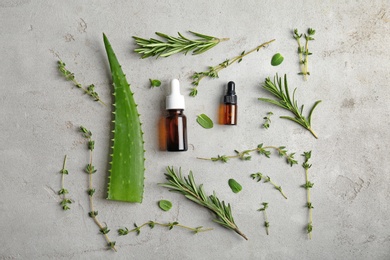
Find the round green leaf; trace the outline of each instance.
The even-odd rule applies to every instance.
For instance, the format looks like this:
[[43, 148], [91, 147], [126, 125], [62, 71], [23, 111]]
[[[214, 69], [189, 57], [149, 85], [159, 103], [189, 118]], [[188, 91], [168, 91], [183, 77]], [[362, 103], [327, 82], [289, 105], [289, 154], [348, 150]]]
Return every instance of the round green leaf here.
[[197, 121], [203, 128], [208, 129], [212, 128], [213, 126], [213, 122], [207, 115], [203, 114], [200, 114], [202, 115], [198, 115], [197, 120]]
[[160, 200], [158, 203], [160, 208], [165, 211], [169, 211], [171, 208], [172, 207], [172, 203], [170, 201], [166, 200]]
[[154, 87], [160, 87], [161, 85], [161, 81], [156, 79], [150, 79], [149, 78], [152, 89]]
[[236, 181], [234, 179], [230, 179], [229, 178], [228, 183], [231, 189], [234, 193], [237, 193], [241, 191], [242, 190], [242, 186]]
[[271, 63], [272, 66], [277, 66], [281, 64], [283, 62], [284, 58], [280, 53], [276, 53], [272, 58]]

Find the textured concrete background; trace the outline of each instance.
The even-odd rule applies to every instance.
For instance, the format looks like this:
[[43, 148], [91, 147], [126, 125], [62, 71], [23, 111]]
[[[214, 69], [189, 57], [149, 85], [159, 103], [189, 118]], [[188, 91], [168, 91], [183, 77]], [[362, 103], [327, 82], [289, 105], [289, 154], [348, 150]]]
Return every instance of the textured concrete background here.
[[[0, 154], [0, 259], [7, 259], [239, 259], [390, 259], [389, 213], [390, 183], [387, 147], [390, 141], [389, 43], [390, 11], [389, 1], [261, 1], [110, 1], [52, 1], [0, 0], [0, 113], [1, 117]], [[145, 194], [143, 203], [135, 205], [105, 200], [110, 140], [110, 109], [92, 101], [60, 76], [55, 66], [59, 56], [82, 84], [94, 83], [103, 101], [111, 103], [111, 81], [101, 33], [107, 34], [131, 84], [142, 115], [146, 151]], [[185, 173], [192, 169], [198, 183], [203, 183], [207, 192], [216, 191], [219, 197], [231, 203], [236, 222], [250, 240], [245, 241], [234, 233], [211, 222], [212, 214], [176, 194], [171, 193], [156, 184], [164, 181], [164, 169], [169, 165], [181, 167]], [[164, 59], [141, 59], [133, 52], [134, 44], [131, 36], [153, 37], [156, 30], [171, 35], [189, 30], [232, 39], [199, 56], [177, 55]], [[233, 160], [227, 164], [196, 160], [197, 156], [209, 157], [255, 147], [260, 143], [288, 147], [302, 163], [301, 152], [312, 150], [311, 180], [315, 183], [312, 194], [314, 208], [313, 239], [309, 241], [304, 229], [307, 222], [306, 193], [300, 186], [305, 180], [302, 166], [290, 167], [276, 156], [268, 159], [255, 155], [249, 162]], [[158, 150], [158, 122], [164, 111], [164, 101], [171, 78], [179, 78], [186, 98], [190, 149], [185, 153], [169, 153]], [[259, 87], [266, 77], [273, 76], [276, 72], [288, 74], [290, 87], [297, 87], [298, 101], [309, 106], [319, 99], [323, 100], [313, 117], [313, 127], [319, 135], [318, 141], [297, 125], [279, 118], [287, 113], [276, 107], [259, 102], [256, 98], [268, 95]], [[92, 130], [96, 141], [94, 186], [97, 190], [95, 203], [100, 217], [111, 229], [111, 238], [117, 241], [118, 253], [105, 250], [105, 242], [87, 213], [89, 209], [86, 193], [87, 177], [82, 170], [88, 159], [84, 141], [77, 131], [79, 124]], [[224, 86], [230, 79], [236, 82], [239, 99], [239, 125], [235, 127], [216, 126], [210, 130], [203, 129], [195, 121], [196, 115], [206, 112], [216, 123], [218, 104]], [[197, 98], [189, 98], [190, 76], [194, 71], [200, 71], [274, 38], [277, 42], [221, 72], [218, 80], [202, 80]], [[215, 231], [194, 235], [184, 230], [146, 229], [138, 236], [119, 237], [115, 232], [118, 228], [148, 221], [176, 221], [191, 226], [213, 227]], [[291, 32], [294, 27], [304, 31], [309, 27], [317, 29], [315, 41], [311, 42], [310, 77], [306, 83], [298, 74], [296, 44]], [[64, 181], [72, 199], [71, 210], [64, 212], [59, 205], [60, 171], [64, 154], [68, 154], [68, 175]], [[284, 200], [270, 185], [255, 183], [248, 175], [258, 171], [270, 175], [286, 192], [289, 200]], [[262, 213], [256, 211], [264, 200], [269, 202], [270, 236], [265, 235]], [[243, 191], [234, 195], [226, 183], [230, 177], [242, 183]], [[281, 52], [286, 59], [279, 67], [270, 67], [270, 59], [275, 52]], [[274, 112], [271, 129], [261, 129], [262, 118], [269, 110]], [[156, 205], [161, 198], [173, 201], [172, 211], [163, 212]], [[160, 78], [164, 84], [158, 89], [149, 89], [149, 78]]]

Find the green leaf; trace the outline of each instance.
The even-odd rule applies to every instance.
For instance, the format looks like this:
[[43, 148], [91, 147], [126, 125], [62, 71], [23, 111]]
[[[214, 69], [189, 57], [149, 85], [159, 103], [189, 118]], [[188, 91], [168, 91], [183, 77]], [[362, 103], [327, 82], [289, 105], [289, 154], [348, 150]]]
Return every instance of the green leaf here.
[[160, 200], [158, 203], [159, 207], [163, 210], [165, 211], [169, 211], [172, 207], [172, 203], [170, 201], [166, 200]]
[[151, 88], [156, 87], [160, 87], [161, 85], [161, 81], [156, 79], [148, 79], [150, 80]]
[[274, 54], [271, 60], [271, 65], [273, 66], [277, 66], [281, 64], [283, 62], [284, 58], [280, 53], [275, 53], [277, 54]]
[[233, 192], [236, 193], [240, 192], [242, 190], [242, 186], [236, 181], [234, 179], [230, 179], [229, 178], [228, 183]]
[[207, 115], [203, 114], [200, 114], [202, 115], [198, 115], [197, 120], [197, 121], [203, 128], [208, 129], [212, 128], [213, 126], [213, 122]]

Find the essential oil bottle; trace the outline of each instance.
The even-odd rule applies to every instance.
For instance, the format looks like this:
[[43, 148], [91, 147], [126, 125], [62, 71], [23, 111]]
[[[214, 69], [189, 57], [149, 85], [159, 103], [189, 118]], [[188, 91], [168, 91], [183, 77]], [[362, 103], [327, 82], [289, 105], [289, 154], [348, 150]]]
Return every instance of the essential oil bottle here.
[[166, 133], [167, 151], [188, 151], [187, 134], [187, 121], [186, 117], [183, 113], [185, 106], [184, 96], [180, 94], [180, 82], [176, 79], [171, 80], [171, 93], [166, 98], [166, 109], [168, 114], [165, 121], [166, 125]]
[[235, 90], [235, 84], [233, 81], [229, 81], [227, 87], [227, 92], [225, 96], [224, 95], [223, 105], [222, 118], [221, 122], [226, 125], [236, 125], [237, 123], [237, 96]]

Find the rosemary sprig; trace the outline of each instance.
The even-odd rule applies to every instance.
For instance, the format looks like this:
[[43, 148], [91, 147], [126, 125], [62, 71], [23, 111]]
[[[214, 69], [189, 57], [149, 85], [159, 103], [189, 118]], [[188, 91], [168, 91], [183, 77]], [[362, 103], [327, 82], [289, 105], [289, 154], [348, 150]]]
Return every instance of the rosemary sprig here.
[[67, 155], [65, 155], [62, 168], [60, 171], [61, 175], [61, 188], [58, 192], [58, 195], [62, 196], [62, 200], [60, 203], [61, 206], [63, 210], [68, 210], [70, 209], [69, 204], [70, 204], [73, 202], [65, 196], [69, 193], [67, 189], [65, 189], [64, 184], [64, 176], [67, 175], [68, 175], [68, 171], [66, 168]]
[[297, 123], [309, 131], [314, 137], [318, 139], [318, 137], [311, 127], [311, 122], [312, 114], [317, 105], [322, 101], [320, 100], [316, 101], [310, 111], [307, 118], [302, 114], [303, 112], [304, 104], [299, 108], [297, 101], [295, 99], [295, 95], [296, 87], [291, 98], [289, 92], [287, 81], [287, 77], [288, 76], [284, 75], [284, 87], [282, 82], [282, 78], [276, 74], [273, 82], [268, 78], [266, 78], [263, 88], [272, 94], [276, 99], [259, 98], [259, 100], [273, 104], [278, 106], [293, 113], [294, 117], [285, 116], [281, 116], [281, 118], [287, 119]]
[[307, 80], [307, 76], [311, 74], [308, 70], [308, 56], [313, 54], [308, 50], [308, 42], [314, 40], [313, 35], [315, 34], [315, 30], [311, 28], [308, 28], [307, 34], [304, 34], [305, 41], [305, 46], [303, 47], [300, 41], [300, 39], [302, 36], [302, 34], [299, 34], [298, 29], [294, 29], [294, 33], [293, 36], [296, 40], [298, 44], [299, 64], [300, 62], [301, 72], [297, 74], [302, 75], [303, 75], [305, 81]]
[[87, 139], [88, 143], [88, 148], [90, 155], [89, 162], [85, 169], [86, 173], [89, 175], [88, 182], [88, 186], [87, 193], [89, 197], [89, 201], [90, 211], [88, 214], [99, 228], [100, 233], [103, 235], [107, 243], [108, 247], [112, 249], [116, 252], [117, 250], [115, 246], [116, 241], [111, 241], [108, 235], [110, 231], [106, 225], [105, 226], [99, 221], [97, 217], [98, 213], [95, 209], [93, 200], [93, 196], [96, 190], [93, 187], [92, 176], [97, 170], [93, 165], [93, 153], [95, 142], [92, 138], [92, 132], [80, 125], [80, 130], [83, 134], [83, 137]]
[[309, 181], [308, 173], [309, 169], [312, 165], [308, 163], [308, 162], [311, 157], [311, 151], [307, 152], [305, 152], [301, 155], [305, 157], [305, 161], [303, 162], [302, 166], [305, 170], [305, 179], [306, 181], [304, 185], [301, 186], [306, 189], [307, 193], [307, 202], [306, 207], [308, 208], [309, 214], [309, 219], [307, 227], [307, 232], [310, 240], [312, 237], [313, 224], [312, 215], [312, 210], [313, 208], [311, 200], [310, 191], [314, 184]]
[[269, 235], [269, 223], [267, 214], [266, 209], [268, 208], [268, 204], [267, 202], [263, 202], [263, 204], [262, 202], [263, 208], [258, 209], [258, 211], [263, 211], [264, 215], [264, 219], [265, 219], [264, 225], [266, 229], [266, 234]]
[[180, 33], [178, 32], [179, 37], [175, 37], [171, 36], [158, 32], [156, 34], [165, 40], [163, 41], [152, 38], [146, 39], [134, 36], [133, 37], [140, 48], [135, 49], [134, 51], [142, 55], [141, 59], [147, 58], [152, 56], [163, 57], [167, 57], [177, 53], [183, 52], [186, 54], [191, 51], [193, 55], [195, 55], [203, 53], [217, 45], [219, 43], [230, 39], [226, 38], [219, 38], [198, 33], [190, 31], [189, 32], [198, 38], [193, 40], [185, 37]]
[[262, 124], [263, 128], [268, 129], [270, 126], [271, 121], [270, 117], [274, 114], [272, 112], [268, 112], [266, 116], [264, 118], [262, 118], [266, 121]]
[[97, 101], [106, 106], [106, 104], [102, 101], [101, 100], [97, 92], [95, 92], [95, 86], [92, 84], [86, 87], [83, 87], [75, 78], [74, 73], [70, 72], [65, 66], [67, 65], [61, 60], [58, 60], [58, 68], [59, 72], [63, 75], [66, 80], [71, 81], [72, 81], [74, 85], [78, 88], [82, 89], [86, 94], [90, 96], [96, 101]]
[[217, 216], [213, 221], [225, 227], [234, 231], [248, 241], [248, 238], [240, 231], [238, 227], [235, 223], [232, 215], [231, 208], [229, 202], [227, 205], [216, 196], [215, 192], [211, 195], [207, 196], [205, 192], [202, 184], [198, 186], [195, 182], [193, 174], [191, 170], [187, 178], [182, 176], [180, 168], [178, 175], [172, 167], [167, 167], [167, 172], [165, 174], [167, 181], [166, 183], [161, 183], [160, 185], [167, 188], [171, 191], [180, 193], [190, 200], [206, 208], [212, 212]]
[[197, 159], [207, 160], [214, 161], [212, 162], [220, 161], [225, 163], [229, 161], [229, 159], [236, 158], [238, 158], [246, 161], [251, 159], [251, 157], [250, 153], [252, 152], [256, 152], [260, 155], [263, 155], [270, 159], [271, 151], [268, 149], [272, 149], [277, 151], [280, 157], [285, 157], [287, 163], [291, 166], [298, 163], [294, 158], [295, 153], [288, 153], [284, 146], [277, 147], [275, 146], [263, 146], [263, 144], [259, 144], [256, 148], [252, 149], [245, 150], [241, 152], [240, 152], [236, 150], [235, 149], [236, 155], [229, 156], [223, 155], [219, 155], [216, 157], [207, 158], [197, 157]]
[[[268, 182], [272, 184], [276, 190], [278, 190], [285, 199], [287, 199], [287, 197], [283, 191], [281, 187], [282, 186], [279, 186], [275, 183], [273, 182], [269, 176], [266, 176], [264, 179], [264, 183], [266, 183]], [[257, 182], [260, 182], [263, 178], [263, 174], [259, 172], [258, 173], [254, 173], [249, 176], [254, 180], [256, 179]]]
[[255, 48], [251, 50], [248, 52], [242, 51], [241, 54], [231, 59], [228, 59], [221, 63], [213, 67], [214, 66], [209, 66], [209, 70], [202, 72], [195, 72], [192, 77], [193, 80], [192, 83], [195, 87], [193, 87], [189, 95], [195, 97], [198, 93], [198, 92], [197, 88], [200, 82], [204, 77], [217, 78], [219, 77], [218, 73], [223, 69], [226, 68], [236, 62], [240, 63], [244, 57], [255, 51], [259, 51], [261, 48], [266, 47], [276, 39], [273, 39], [273, 40], [263, 43]]
[[183, 225], [176, 221], [167, 223], [161, 223], [153, 221], [149, 221], [145, 223], [139, 226], [135, 223], [134, 222], [134, 227], [133, 229], [129, 229], [126, 227], [119, 229], [118, 230], [118, 234], [122, 236], [127, 235], [132, 232], [135, 232], [137, 236], [138, 235], [140, 234], [142, 228], [146, 226], [150, 227], [152, 230], [156, 225], [158, 226], [167, 227], [169, 231], [173, 229], [173, 227], [178, 227], [189, 230], [195, 234], [202, 232], [213, 230], [212, 228], [206, 228], [206, 229], [201, 226], [193, 228], [194, 227], [190, 227]]

